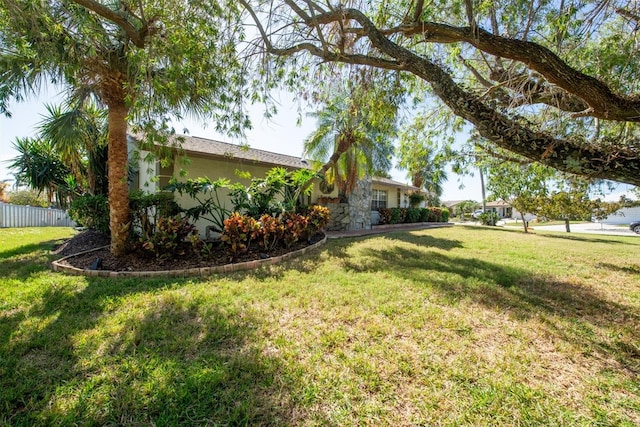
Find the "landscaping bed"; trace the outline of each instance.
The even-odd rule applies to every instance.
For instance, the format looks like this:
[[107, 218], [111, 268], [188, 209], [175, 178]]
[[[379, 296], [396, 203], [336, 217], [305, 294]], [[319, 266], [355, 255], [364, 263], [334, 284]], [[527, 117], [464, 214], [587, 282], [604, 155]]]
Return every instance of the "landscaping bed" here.
[[[276, 247], [267, 254], [257, 245], [231, 259], [225, 246], [221, 244], [214, 244], [207, 256], [194, 256], [158, 258], [152, 257], [148, 254], [135, 251], [120, 257], [112, 255], [109, 248], [110, 239], [108, 235], [92, 230], [85, 230], [70, 239], [58, 247], [55, 253], [67, 257], [59, 261], [59, 264], [83, 270], [126, 271], [173, 271], [202, 268], [274, 258], [309, 247], [323, 240], [325, 236], [323, 233], [318, 233], [308, 240], [297, 242], [288, 248]], [[99, 259], [99, 268], [91, 267]]]

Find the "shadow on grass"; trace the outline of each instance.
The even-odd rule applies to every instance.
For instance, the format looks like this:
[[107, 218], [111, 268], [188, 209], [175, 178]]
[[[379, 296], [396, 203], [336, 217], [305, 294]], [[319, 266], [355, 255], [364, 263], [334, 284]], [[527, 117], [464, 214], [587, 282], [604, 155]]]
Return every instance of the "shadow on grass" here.
[[523, 229], [483, 226], [473, 226], [457, 225], [456, 227], [464, 228], [477, 233], [487, 233], [504, 232], [520, 234], [524, 237], [529, 236], [538, 236], [546, 238], [559, 239], [574, 241], [596, 243], [602, 243], [618, 245], [636, 245], [640, 243], [640, 239], [636, 242], [620, 240], [615, 238], [624, 239], [634, 236], [610, 236], [579, 233], [569, 233], [558, 231], [554, 231], [536, 230], [534, 225], [531, 229], [529, 233], [524, 233]]
[[52, 240], [37, 244], [30, 244], [17, 247], [6, 251], [0, 252], [0, 273], [6, 278], [25, 280], [33, 274], [39, 272], [51, 269], [51, 262], [62, 257], [51, 253], [51, 250], [55, 248], [62, 240]]
[[[628, 274], [632, 275], [636, 275], [640, 274], [640, 264], [636, 265], [626, 266], [623, 267], [608, 263], [601, 262], [596, 265], [599, 268], [604, 268], [616, 272]], [[632, 261], [640, 263], [640, 255], [637, 259]]]
[[[476, 258], [466, 258], [437, 251], [428, 251], [426, 247], [419, 244], [415, 247], [395, 246], [376, 248], [365, 248], [356, 262], [344, 259], [345, 269], [357, 272], [384, 272], [404, 279], [419, 287], [430, 287], [452, 303], [465, 299], [503, 312], [507, 312], [520, 319], [538, 318], [546, 324], [550, 332], [580, 349], [586, 354], [598, 355], [604, 360], [615, 359], [619, 366], [628, 373], [640, 374], [640, 334], [637, 326], [640, 322], [640, 314], [630, 307], [607, 300], [586, 287], [544, 276], [533, 274], [529, 271], [502, 265]], [[392, 237], [398, 240], [415, 244], [417, 239], [399, 234]]]
[[253, 334], [261, 320], [239, 307], [206, 303], [181, 289], [190, 284], [188, 280], [127, 280], [87, 279], [87, 287], [78, 292], [78, 286], [53, 286], [42, 296], [41, 303], [32, 307], [27, 314], [18, 311], [11, 316], [11, 324], [27, 320], [14, 333], [4, 334], [0, 349], [0, 424], [21, 426], [34, 425], [285, 425], [292, 412], [286, 387], [280, 379], [286, 376], [278, 360], [262, 353]]

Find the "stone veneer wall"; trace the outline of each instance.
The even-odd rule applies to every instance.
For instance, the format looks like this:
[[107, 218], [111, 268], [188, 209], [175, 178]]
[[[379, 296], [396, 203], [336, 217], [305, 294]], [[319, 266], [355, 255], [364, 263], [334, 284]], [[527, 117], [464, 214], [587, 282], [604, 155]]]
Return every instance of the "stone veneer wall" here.
[[371, 200], [372, 192], [370, 179], [365, 179], [358, 182], [357, 186], [349, 196], [349, 203], [328, 203], [327, 205], [331, 214], [330, 221], [326, 228], [328, 231], [365, 230], [371, 229]]
[[368, 177], [359, 181], [356, 185], [356, 187], [349, 196], [349, 214], [350, 220], [348, 230], [367, 230], [371, 229], [371, 209], [372, 187], [371, 181]]

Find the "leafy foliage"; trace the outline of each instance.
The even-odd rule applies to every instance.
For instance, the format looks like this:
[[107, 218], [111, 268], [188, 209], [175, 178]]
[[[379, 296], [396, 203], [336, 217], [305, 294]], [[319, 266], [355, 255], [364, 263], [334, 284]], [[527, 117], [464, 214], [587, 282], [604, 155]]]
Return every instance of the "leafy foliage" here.
[[496, 225], [498, 220], [499, 220], [498, 214], [495, 212], [483, 212], [482, 214], [478, 215], [478, 220], [479, 220], [481, 224], [485, 225], [494, 226]]
[[259, 233], [262, 239], [262, 245], [265, 251], [269, 252], [274, 249], [283, 239], [285, 231], [285, 226], [279, 217], [275, 217], [265, 214], [261, 216], [259, 222], [260, 226]]
[[238, 255], [247, 252], [252, 242], [260, 236], [260, 224], [253, 217], [242, 215], [235, 211], [230, 217], [224, 220], [224, 229], [220, 240], [227, 245], [227, 250], [232, 260], [237, 258]]
[[69, 190], [67, 179], [72, 171], [66, 166], [50, 141], [41, 139], [25, 138], [17, 138], [12, 147], [20, 154], [12, 159], [9, 168], [15, 170], [15, 176], [18, 183], [23, 183], [40, 192], [45, 191], [51, 206], [55, 194], [59, 204], [64, 206]]
[[130, 206], [132, 214], [132, 230], [134, 235], [146, 241], [151, 240], [153, 235], [156, 234], [160, 219], [164, 217], [170, 218], [174, 218], [182, 211], [173, 199], [173, 195], [168, 193], [162, 193], [146, 194], [141, 191], [137, 191], [130, 195]]
[[83, 195], [74, 199], [68, 211], [70, 218], [74, 220], [77, 224], [106, 234], [110, 234], [109, 223], [109, 210], [107, 197], [104, 195]]
[[310, 194], [313, 188], [309, 184], [315, 175], [312, 171], [302, 169], [289, 172], [280, 166], [269, 170], [264, 178], [253, 178], [248, 186], [237, 183], [230, 186], [232, 206], [233, 211], [245, 213], [258, 220], [264, 214], [276, 216], [289, 212], [296, 212], [299, 197], [303, 194]]
[[305, 238], [307, 234], [308, 220], [305, 216], [295, 213], [285, 213], [282, 220], [284, 227], [284, 243], [285, 247], [289, 248], [295, 243]]
[[353, 78], [327, 84], [320, 96], [324, 104], [323, 109], [313, 114], [317, 121], [317, 128], [304, 142], [304, 155], [322, 166], [320, 170], [323, 176], [325, 171], [327, 182], [336, 183], [341, 197], [345, 198], [355, 187], [357, 181], [367, 175], [386, 175], [391, 167], [391, 157], [393, 153], [392, 139], [396, 132], [396, 116], [399, 102], [397, 82], [392, 77], [374, 73], [359, 72], [354, 74]]
[[330, 220], [330, 212], [328, 208], [323, 206], [315, 205], [311, 207], [306, 215], [307, 217], [307, 221], [308, 231], [309, 237], [313, 235], [324, 228], [328, 224]]
[[191, 248], [187, 242], [196, 242], [198, 233], [197, 228], [186, 219], [177, 214], [176, 216], [162, 216], [158, 218], [153, 234], [140, 236], [134, 244], [134, 249], [141, 249], [161, 260], [180, 257], [187, 255]]
[[166, 190], [177, 193], [181, 195], [186, 194], [197, 202], [195, 206], [184, 210], [185, 215], [194, 222], [201, 218], [206, 220], [212, 223], [214, 228], [217, 232], [221, 232], [224, 228], [224, 220], [229, 216], [230, 212], [221, 200], [221, 191], [227, 191], [230, 186], [230, 181], [224, 177], [212, 182], [208, 177], [200, 177], [195, 179], [190, 179], [185, 182], [180, 182], [174, 179], [170, 183]]
[[426, 208], [386, 208], [378, 209], [380, 216], [379, 224], [396, 224], [422, 222], [447, 222], [449, 218], [449, 210], [435, 207], [430, 207]]
[[110, 223], [112, 234], [112, 252], [119, 255], [124, 253], [129, 232], [130, 216], [128, 205], [126, 134], [131, 123], [134, 132], [143, 132], [145, 148], [166, 144], [173, 131], [168, 124], [172, 118], [180, 118], [187, 112], [198, 118], [215, 116], [216, 130], [239, 135], [249, 124], [242, 107], [247, 70], [237, 59], [236, 48], [243, 36], [240, 12], [235, 2], [194, 2], [172, 1], [166, 2], [144, 1], [124, 3], [87, 1], [59, 2], [26, 1], [3, 3], [0, 7], [0, 75], [0, 112], [8, 114], [8, 102], [40, 91], [42, 82], [50, 79], [68, 89], [73, 101], [82, 102], [90, 96], [108, 108], [108, 127]]
[[408, 210], [407, 208], [406, 218], [406, 222], [411, 223], [413, 223], [420, 222], [421, 216], [421, 210], [417, 208], [409, 208]]
[[21, 190], [17, 191], [14, 191], [10, 193], [7, 193], [7, 202], [17, 205], [29, 206], [44, 207], [48, 207], [49, 203], [45, 196], [39, 192], [35, 190]]

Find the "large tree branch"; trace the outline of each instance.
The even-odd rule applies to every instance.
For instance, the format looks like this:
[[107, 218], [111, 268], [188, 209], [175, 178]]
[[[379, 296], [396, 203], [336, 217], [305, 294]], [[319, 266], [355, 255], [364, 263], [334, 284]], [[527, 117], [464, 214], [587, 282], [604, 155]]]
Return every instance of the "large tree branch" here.
[[[387, 68], [389, 63], [393, 63], [397, 68], [411, 73], [429, 83], [434, 93], [457, 115], [474, 124], [480, 135], [507, 150], [566, 172], [640, 185], [640, 146], [624, 146], [612, 147], [570, 139], [555, 138], [548, 134], [535, 131], [510, 118], [484, 103], [474, 94], [458, 86], [449, 74], [436, 64], [393, 42], [384, 34], [359, 10], [351, 9], [344, 9], [315, 16], [313, 22], [309, 19], [305, 20], [306, 25], [311, 26], [315, 22], [329, 23], [333, 20], [352, 20], [357, 22], [375, 50], [390, 59], [378, 58], [370, 55], [360, 62], [350, 62], [354, 58], [363, 57], [335, 54], [308, 43], [297, 45], [296, 52], [304, 50], [325, 61], [336, 61], [369, 65]], [[287, 54], [288, 49], [274, 48], [269, 41], [265, 41], [271, 52]], [[262, 36], [268, 38], [265, 31], [261, 31]], [[244, 6], [248, 6], [245, 0], [241, 0]], [[486, 37], [482, 32], [480, 38]]]
[[142, 48], [146, 47], [144, 37], [148, 30], [148, 26], [146, 24], [140, 31], [123, 16], [115, 11], [93, 0], [72, 0], [73, 2], [86, 8], [94, 12], [100, 16], [112, 22], [120, 27], [137, 47]]
[[407, 36], [422, 35], [427, 42], [442, 43], [452, 43], [465, 42], [484, 52], [503, 58], [507, 58], [521, 62], [531, 69], [541, 74], [549, 82], [584, 100], [591, 110], [589, 116], [610, 120], [640, 122], [640, 96], [626, 97], [615, 94], [606, 84], [596, 78], [584, 74], [571, 67], [549, 49], [536, 43], [494, 35], [480, 28], [458, 27], [430, 22], [415, 22], [380, 32], [385, 35], [400, 34]]

